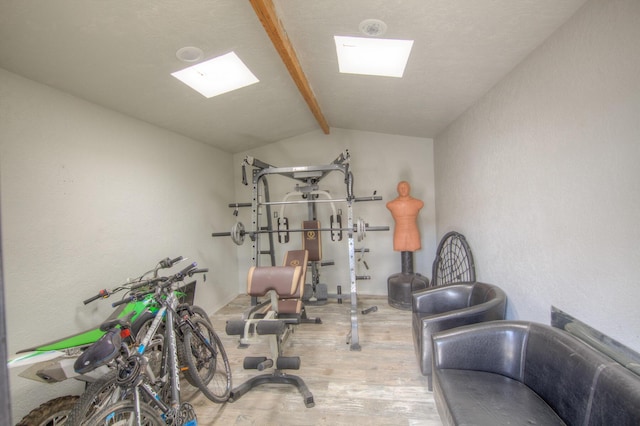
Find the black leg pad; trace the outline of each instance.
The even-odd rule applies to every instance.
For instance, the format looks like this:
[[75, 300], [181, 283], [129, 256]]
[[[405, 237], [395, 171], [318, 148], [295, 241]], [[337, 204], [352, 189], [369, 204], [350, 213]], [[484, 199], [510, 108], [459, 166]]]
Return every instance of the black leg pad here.
[[244, 334], [245, 322], [244, 320], [231, 320], [226, 322], [226, 331], [227, 335], [242, 335]]
[[282, 357], [282, 356], [277, 358], [276, 365], [276, 369], [281, 370], [289, 369], [298, 370], [301, 364], [300, 357], [294, 356], [296, 357]]
[[286, 325], [284, 321], [276, 320], [262, 320], [257, 322], [256, 329], [257, 334], [262, 335], [281, 335], [285, 332]]
[[258, 369], [259, 365], [266, 361], [267, 361], [267, 357], [261, 356], [263, 357], [245, 357], [243, 363], [243, 368], [246, 369]]
[[235, 402], [243, 395], [256, 386], [263, 384], [273, 383], [278, 384], [287, 384], [296, 386], [302, 395], [306, 407], [311, 409], [315, 404], [312, 395], [305, 383], [299, 376], [289, 375], [276, 370], [271, 374], [265, 374], [259, 375], [248, 380], [231, 391], [229, 402]]

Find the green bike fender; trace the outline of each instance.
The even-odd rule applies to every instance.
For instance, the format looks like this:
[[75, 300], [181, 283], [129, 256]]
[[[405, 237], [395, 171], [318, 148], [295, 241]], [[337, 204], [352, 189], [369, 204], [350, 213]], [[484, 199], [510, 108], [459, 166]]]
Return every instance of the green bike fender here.
[[[60, 339], [37, 346], [21, 350], [16, 353], [35, 351], [39, 351], [43, 352], [55, 350], [62, 350], [77, 347], [87, 346], [95, 342], [106, 333], [98, 327], [93, 329], [89, 330]], [[112, 319], [121, 318], [127, 316], [130, 312], [134, 311], [137, 313], [132, 317], [131, 322], [134, 322], [142, 313], [146, 309], [152, 312], [156, 312], [158, 308], [152, 295], [140, 301], [132, 302], [125, 305], [120, 305], [109, 317], [105, 322]]]

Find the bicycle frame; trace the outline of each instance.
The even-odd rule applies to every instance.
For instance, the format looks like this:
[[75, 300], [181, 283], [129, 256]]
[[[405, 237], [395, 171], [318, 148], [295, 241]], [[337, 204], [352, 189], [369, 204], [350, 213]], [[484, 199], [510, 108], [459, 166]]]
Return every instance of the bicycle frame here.
[[[177, 409], [179, 406], [179, 397], [180, 389], [176, 339], [174, 326], [175, 310], [178, 304], [177, 298], [171, 293], [160, 308], [137, 350], [138, 355], [144, 355], [147, 346], [157, 331], [164, 318], [165, 327], [163, 353], [159, 379], [163, 380], [169, 372], [169, 381], [171, 392], [170, 402], [171, 406], [167, 407], [155, 394], [148, 384], [142, 384], [141, 386], [144, 390], [160, 407], [165, 414], [171, 409]], [[134, 387], [134, 400], [139, 414], [139, 398], [138, 387]], [[147, 368], [147, 374], [151, 375], [151, 380], [156, 380], [150, 368]], [[167, 373], [167, 366], [169, 370]]]
[[[178, 417], [181, 405], [180, 400], [180, 381], [177, 350], [176, 331], [178, 300], [175, 294], [175, 289], [179, 283], [175, 281], [169, 284], [168, 294], [165, 299], [161, 299], [167, 290], [159, 286], [154, 297], [162, 303], [153, 320], [133, 355], [127, 359], [127, 365], [131, 366], [134, 362], [140, 362], [140, 357], [144, 357], [148, 346], [156, 334], [161, 324], [165, 324], [162, 360], [158, 377], [156, 377], [148, 363], [144, 362], [145, 368], [144, 373], [138, 368], [134, 368], [134, 373], [131, 377], [127, 377], [125, 385], [132, 390], [137, 425], [141, 425], [141, 391], [145, 394], [151, 403], [156, 405], [163, 413], [165, 419]], [[170, 392], [168, 405], [162, 400], [149, 383], [138, 379], [140, 374], [144, 374], [149, 378], [152, 383], [163, 382], [164, 386], [169, 385]]]

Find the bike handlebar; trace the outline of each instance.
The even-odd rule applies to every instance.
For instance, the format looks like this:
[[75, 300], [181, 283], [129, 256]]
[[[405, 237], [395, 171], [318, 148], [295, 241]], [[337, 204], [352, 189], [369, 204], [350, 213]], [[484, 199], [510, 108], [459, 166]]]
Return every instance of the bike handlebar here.
[[[208, 272], [208, 268], [193, 269], [198, 265], [195, 262], [179, 272], [169, 277], [161, 277], [144, 281], [135, 285], [130, 289], [133, 289], [157, 283], [165, 282], [164, 287], [165, 287], [176, 281], [181, 281], [186, 276], [190, 277], [196, 274]], [[112, 303], [112, 307], [116, 307], [122, 304], [125, 304], [133, 301], [140, 300], [145, 296], [154, 292], [153, 290], [133, 294], [118, 301]]]
[[108, 290], [104, 289], [101, 289], [98, 294], [83, 301], [84, 306], [85, 305], [91, 302], [100, 298], [105, 298], [109, 297], [110, 294]]
[[[186, 276], [192, 277], [195, 274], [208, 272], [208, 268], [204, 268], [196, 269], [198, 263], [194, 262], [189, 265], [177, 273], [168, 277], [156, 277], [149, 279], [135, 282], [129, 285], [121, 286], [111, 291], [104, 289], [100, 290], [97, 294], [83, 301], [85, 305], [94, 301], [100, 298], [108, 298], [111, 294], [124, 289], [135, 290], [142, 287], [155, 285], [156, 283], [165, 282], [163, 287], [167, 286], [176, 281], [180, 281]], [[181, 255], [173, 259], [165, 258], [159, 262], [159, 268], [168, 268], [184, 259]], [[135, 300], [138, 295], [134, 295], [125, 298], [112, 304], [113, 307]]]
[[116, 307], [122, 304], [125, 304], [130, 302], [134, 300], [135, 298], [136, 297], [129, 296], [117, 301], [112, 303], [112, 307]]
[[141, 300], [147, 296], [148, 295], [154, 293], [155, 290], [151, 289], [152, 290], [149, 290], [132, 294], [130, 296], [124, 297], [120, 300], [112, 303], [112, 307], [116, 307], [122, 304], [126, 304], [127, 303], [136, 301]]
[[171, 267], [178, 262], [184, 259], [183, 258], [182, 256], [179, 256], [173, 259], [167, 258], [163, 260], [160, 261], [159, 264], [161, 268], [169, 268]]
[[176, 274], [174, 275], [174, 279], [179, 279], [185, 278], [183, 277], [190, 273], [189, 272], [193, 270], [197, 267], [197, 263], [193, 262], [182, 270]]
[[[125, 288], [121, 286], [111, 291], [104, 289], [100, 290], [97, 295], [91, 297], [83, 301], [84, 306], [85, 305], [94, 301], [100, 298], [108, 298], [111, 294], [123, 289]], [[179, 256], [173, 259], [168, 257], [159, 261], [156, 269], [164, 269], [172, 267], [175, 264], [183, 260], [183, 256]], [[152, 284], [159, 278], [154, 278], [154, 279], [136, 282], [129, 287], [131, 289], [136, 289], [146, 285]]]
[[131, 285], [130, 289], [133, 290], [150, 285], [166, 280], [166, 278], [164, 277], [158, 277], [154, 278], [137, 282]]
[[208, 268], [198, 268], [200, 269], [195, 269], [188, 272], [189, 277], [190, 277], [196, 274], [202, 273], [206, 273], [208, 272]]

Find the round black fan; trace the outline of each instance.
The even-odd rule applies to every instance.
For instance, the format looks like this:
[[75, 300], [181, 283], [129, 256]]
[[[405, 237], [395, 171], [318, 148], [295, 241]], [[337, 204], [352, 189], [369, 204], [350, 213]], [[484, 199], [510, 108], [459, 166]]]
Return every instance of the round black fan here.
[[475, 271], [475, 267], [471, 250], [465, 238], [462, 234], [455, 232], [449, 232], [443, 237], [438, 246], [437, 251], [432, 270], [432, 279], [431, 286], [439, 286], [459, 282], [472, 282], [476, 280]]

